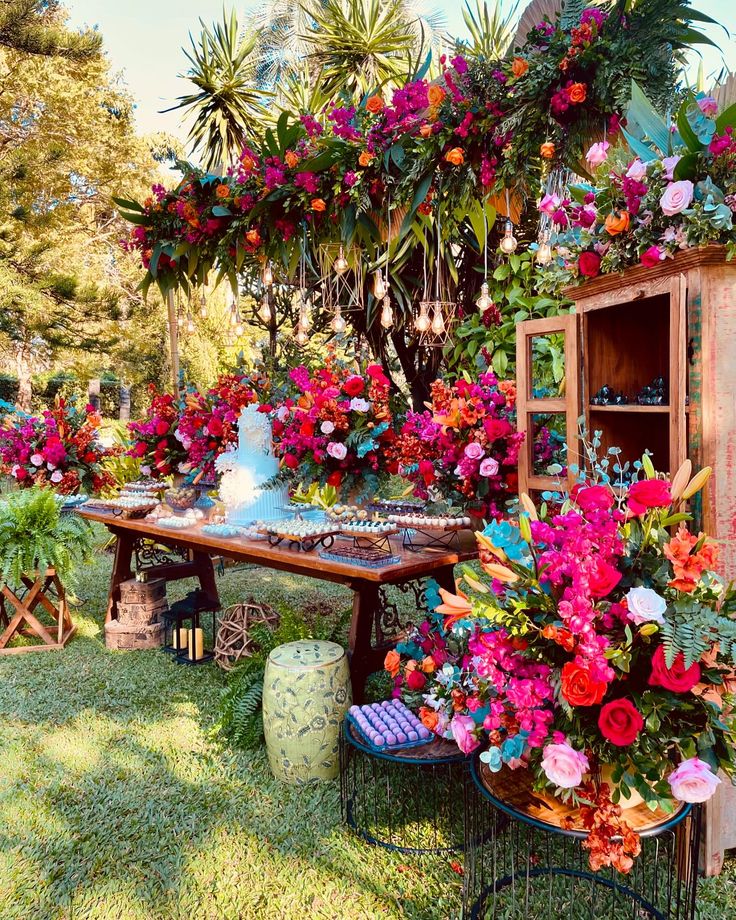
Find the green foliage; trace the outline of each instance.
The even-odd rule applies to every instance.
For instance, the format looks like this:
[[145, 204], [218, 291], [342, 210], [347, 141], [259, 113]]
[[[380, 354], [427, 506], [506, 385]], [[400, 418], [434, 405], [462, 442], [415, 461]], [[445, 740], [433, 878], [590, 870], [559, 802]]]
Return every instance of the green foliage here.
[[273, 630], [258, 624], [250, 632], [257, 649], [254, 654], [239, 663], [230, 674], [228, 686], [221, 699], [219, 727], [235, 746], [245, 748], [254, 748], [260, 745], [263, 737], [263, 725], [261, 708], [264, 672], [269, 653], [276, 647], [289, 642], [310, 638], [333, 639], [334, 632], [330, 624], [318, 617], [312, 625], [294, 611], [288, 609], [282, 613], [279, 625]]
[[54, 567], [63, 583], [72, 583], [76, 569], [87, 559], [93, 539], [89, 525], [75, 514], [62, 513], [59, 499], [52, 491], [35, 487], [7, 494], [0, 502], [0, 583], [8, 583], [12, 588], [22, 585], [21, 576]]
[[101, 36], [94, 30], [77, 31], [66, 28], [64, 24], [64, 14], [58, 0], [5, 0], [0, 6], [0, 46], [33, 55], [83, 60], [99, 55], [101, 48]]
[[713, 608], [689, 599], [684, 599], [676, 602], [660, 627], [664, 646], [666, 663], [670, 668], [679, 653], [683, 654], [685, 666], [689, 667], [703, 657], [717, 640], [720, 653], [725, 659], [730, 659], [736, 667], [736, 621], [721, 615]]

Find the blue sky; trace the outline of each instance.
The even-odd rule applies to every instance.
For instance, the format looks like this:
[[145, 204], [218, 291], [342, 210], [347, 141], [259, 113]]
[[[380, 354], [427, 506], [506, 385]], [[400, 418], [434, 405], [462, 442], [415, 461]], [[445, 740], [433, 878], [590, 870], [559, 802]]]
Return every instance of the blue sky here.
[[[99, 26], [114, 70], [121, 72], [138, 105], [137, 112], [138, 125], [143, 132], [166, 131], [186, 138], [186, 128], [181, 126], [179, 113], [159, 114], [160, 110], [170, 106], [178, 95], [188, 91], [189, 84], [176, 76], [186, 69], [186, 61], [180, 48], [189, 44], [188, 35], [199, 31], [199, 18], [209, 22], [220, 18], [223, 5], [222, 0], [65, 0], [74, 26]], [[722, 30], [709, 29], [709, 34], [721, 46], [725, 60], [731, 70], [736, 70], [736, 3], [732, 0], [695, 0], [693, 6], [715, 18], [728, 29], [732, 37], [728, 38]], [[441, 9], [445, 14], [448, 32], [462, 37], [464, 30], [461, 13], [461, 0], [426, 0], [425, 9]], [[717, 72], [721, 65], [720, 56], [709, 48], [705, 54], [705, 73]], [[244, 12], [256, 3], [237, 3], [238, 10]]]

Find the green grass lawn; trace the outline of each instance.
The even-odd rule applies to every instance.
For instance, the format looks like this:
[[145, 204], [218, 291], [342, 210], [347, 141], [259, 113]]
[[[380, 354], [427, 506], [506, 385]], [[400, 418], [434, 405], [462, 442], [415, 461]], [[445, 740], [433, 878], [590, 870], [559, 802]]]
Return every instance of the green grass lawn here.
[[[0, 660], [0, 709], [4, 715], [0, 740], [0, 920], [63, 918], [78, 920], [158, 920], [163, 918], [297, 920], [305, 918], [453, 918], [458, 916], [462, 880], [447, 857], [409, 857], [367, 847], [340, 827], [338, 782], [295, 790], [272, 780], [264, 753], [234, 752], [213, 730], [224, 678], [213, 664], [195, 668], [179, 666], [159, 651], [109, 653], [104, 646], [102, 625], [111, 561], [102, 551], [84, 573], [78, 592], [86, 603], [74, 613], [78, 634], [63, 652], [29, 654]], [[259, 569], [228, 570], [220, 582], [223, 604], [253, 596], [275, 604], [329, 610], [342, 622], [351, 598], [342, 588]], [[717, 920], [736, 917], [736, 860], [731, 860], [723, 877], [701, 884], [702, 918]], [[457, 789], [457, 807], [462, 808], [461, 790]]]

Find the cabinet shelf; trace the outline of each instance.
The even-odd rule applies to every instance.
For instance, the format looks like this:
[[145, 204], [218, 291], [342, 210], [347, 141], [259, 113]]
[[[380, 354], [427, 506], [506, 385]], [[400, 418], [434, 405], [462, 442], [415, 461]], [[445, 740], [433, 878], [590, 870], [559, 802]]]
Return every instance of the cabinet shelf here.
[[614, 405], [600, 405], [590, 404], [588, 409], [592, 412], [609, 412], [632, 413], [670, 413], [670, 405], [642, 405], [636, 404]]

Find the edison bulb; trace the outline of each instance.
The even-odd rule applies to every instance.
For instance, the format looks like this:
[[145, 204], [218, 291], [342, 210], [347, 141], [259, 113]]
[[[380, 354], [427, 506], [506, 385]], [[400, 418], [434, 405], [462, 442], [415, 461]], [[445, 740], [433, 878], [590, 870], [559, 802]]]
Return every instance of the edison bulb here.
[[264, 269], [263, 274], [263, 284], [267, 287], [273, 286], [273, 274], [271, 264], [267, 263]]
[[334, 263], [333, 268], [337, 275], [344, 275], [349, 269], [349, 264], [344, 255], [343, 247], [341, 245], [339, 252], [339, 254]]
[[540, 265], [544, 266], [549, 265], [553, 257], [552, 249], [550, 243], [546, 240], [541, 243], [537, 251], [536, 258], [536, 262]]
[[337, 312], [334, 317], [331, 324], [332, 329], [335, 333], [340, 334], [344, 332], [346, 328], [346, 322], [341, 312]]
[[238, 322], [237, 314], [234, 305], [231, 310], [230, 319], [230, 326], [235, 327]]
[[476, 303], [482, 314], [494, 304], [489, 294], [489, 287], [487, 282], [484, 282], [481, 288], [480, 296], [477, 298]]
[[445, 330], [445, 324], [443, 315], [441, 310], [436, 310], [431, 325], [431, 330], [436, 335], [441, 335]]
[[193, 334], [195, 331], [195, 325], [191, 316], [189, 316], [187, 320], [186, 330], [188, 334]]
[[260, 308], [258, 314], [261, 320], [265, 323], [269, 323], [272, 317], [272, 313], [269, 302], [267, 297], [264, 297]]
[[308, 331], [311, 325], [311, 321], [309, 316], [305, 309], [300, 312], [298, 324], [300, 329], [304, 330], [305, 332]]
[[415, 329], [421, 333], [427, 332], [430, 329], [431, 323], [429, 316], [427, 312], [426, 305], [422, 305], [420, 308], [420, 312], [415, 322]]
[[513, 234], [513, 225], [511, 221], [507, 219], [505, 226], [504, 235], [500, 242], [500, 247], [503, 252], [508, 255], [512, 254], [516, 249], [518, 245], [518, 241]]
[[299, 328], [296, 335], [296, 342], [301, 346], [306, 345], [309, 339], [308, 335], [303, 329]]
[[381, 270], [379, 269], [374, 276], [374, 295], [377, 300], [382, 300], [385, 296], [388, 289], [386, 284], [385, 284]]
[[243, 323], [238, 323], [235, 328], [234, 330], [235, 334], [235, 336], [239, 338], [243, 336], [244, 332], [244, 328], [242, 324]]
[[394, 323], [394, 317], [390, 298], [387, 294], [383, 300], [383, 306], [380, 321], [383, 328], [388, 329], [392, 327]]
[[203, 303], [200, 309], [200, 317], [203, 319], [207, 319], [208, 315], [208, 310], [206, 304]]

